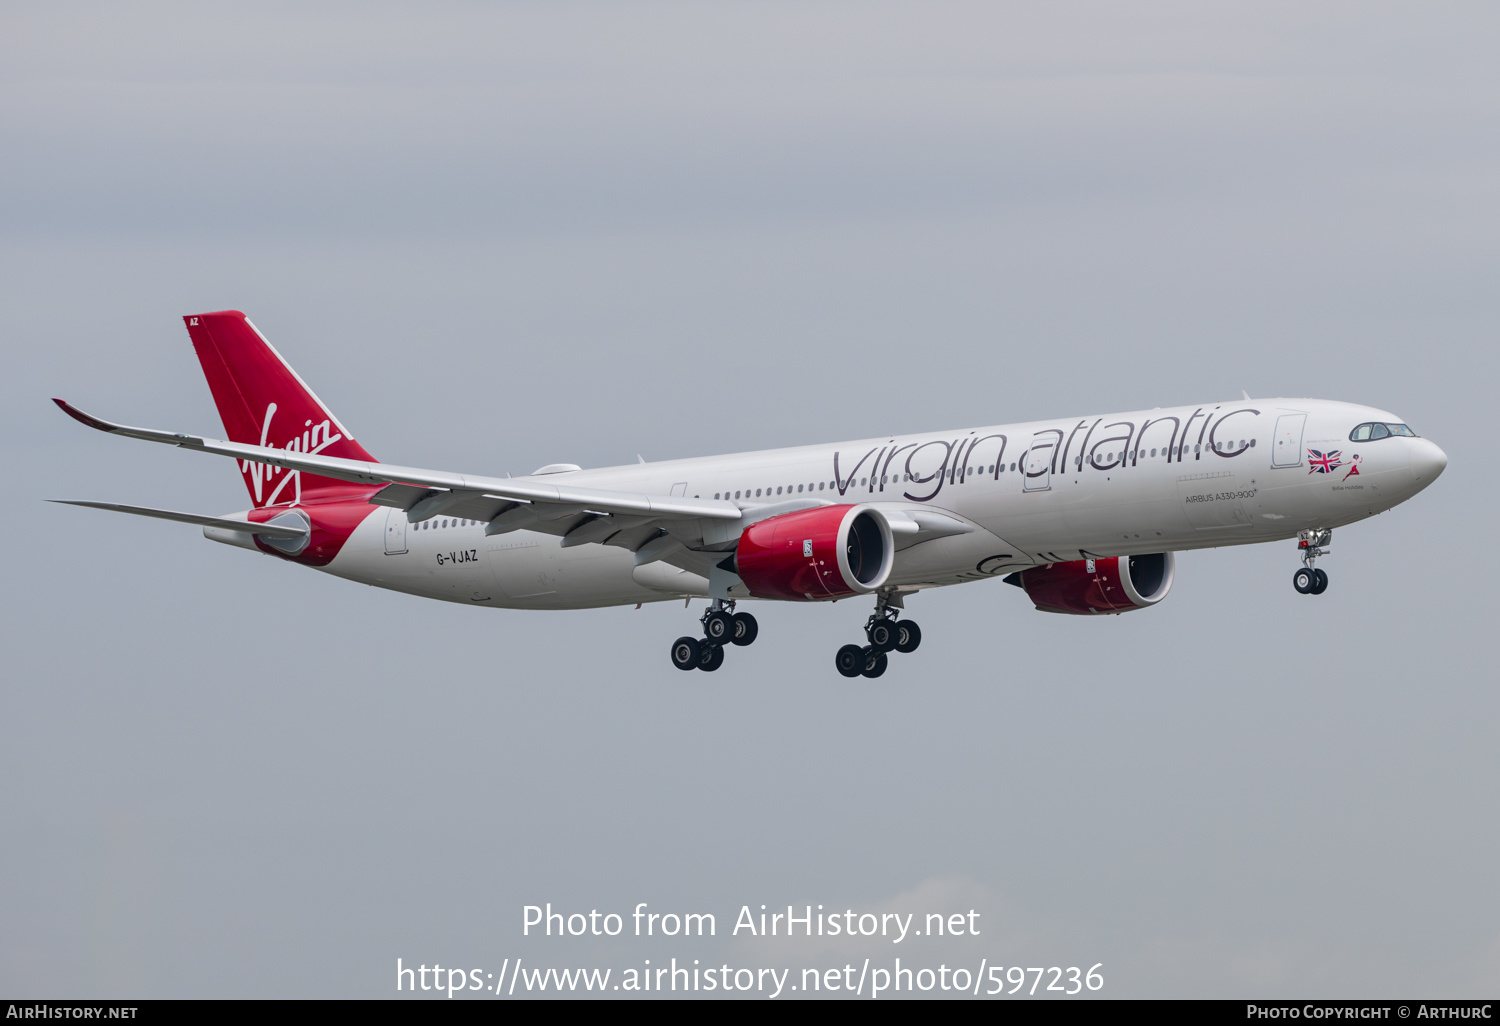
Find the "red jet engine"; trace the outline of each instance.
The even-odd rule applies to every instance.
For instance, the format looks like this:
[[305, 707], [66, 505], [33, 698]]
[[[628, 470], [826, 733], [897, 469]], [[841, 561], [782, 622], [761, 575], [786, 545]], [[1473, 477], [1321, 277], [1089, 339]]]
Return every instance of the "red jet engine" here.
[[741, 535], [734, 558], [734, 568], [752, 595], [763, 598], [811, 601], [834, 599], [878, 590], [889, 576], [895, 551], [889, 524], [876, 509], [862, 505], [833, 505], [782, 514], [750, 525]]
[[1039, 611], [1085, 615], [1126, 612], [1152, 605], [1164, 598], [1172, 585], [1175, 570], [1173, 554], [1169, 552], [1126, 557], [1114, 557], [1053, 563], [1009, 575], [1005, 580], [1024, 589]]

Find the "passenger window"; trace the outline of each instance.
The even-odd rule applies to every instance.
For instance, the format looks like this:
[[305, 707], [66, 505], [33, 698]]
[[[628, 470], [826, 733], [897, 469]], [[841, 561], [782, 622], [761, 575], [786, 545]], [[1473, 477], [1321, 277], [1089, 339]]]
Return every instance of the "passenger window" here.
[[1374, 424], [1371, 428], [1370, 438], [1373, 440], [1388, 437], [1390, 433], [1389, 429], [1383, 424]]

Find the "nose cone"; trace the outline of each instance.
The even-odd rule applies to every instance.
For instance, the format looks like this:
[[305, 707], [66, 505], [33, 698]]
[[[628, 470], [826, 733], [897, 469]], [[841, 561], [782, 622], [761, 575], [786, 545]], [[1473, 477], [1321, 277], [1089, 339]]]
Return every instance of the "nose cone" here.
[[1413, 439], [1409, 449], [1409, 465], [1414, 485], [1419, 490], [1431, 484], [1443, 471], [1447, 464], [1446, 454], [1434, 443], [1424, 438]]

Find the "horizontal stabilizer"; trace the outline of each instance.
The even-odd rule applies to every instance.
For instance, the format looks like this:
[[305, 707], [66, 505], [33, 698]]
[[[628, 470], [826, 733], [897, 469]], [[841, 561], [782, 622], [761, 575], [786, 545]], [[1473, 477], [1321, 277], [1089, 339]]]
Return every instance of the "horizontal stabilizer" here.
[[123, 504], [78, 500], [47, 500], [53, 502], [114, 511], [226, 530], [271, 538], [299, 539], [309, 534], [305, 527], [250, 523], [246, 521], [149, 508]]

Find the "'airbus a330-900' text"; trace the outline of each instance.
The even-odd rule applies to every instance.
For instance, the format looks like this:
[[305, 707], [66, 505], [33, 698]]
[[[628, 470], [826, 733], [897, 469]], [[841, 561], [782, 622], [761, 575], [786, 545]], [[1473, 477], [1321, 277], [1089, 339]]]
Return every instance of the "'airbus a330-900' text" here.
[[229, 440], [130, 427], [101, 420], [56, 399], [72, 417], [98, 430], [232, 457], [237, 461], [253, 506], [233, 515], [207, 516], [112, 503], [74, 503], [201, 525], [206, 537], [367, 584], [431, 598], [503, 608], [570, 609], [698, 597], [708, 600], [700, 634], [673, 641], [670, 659], [679, 669], [717, 670], [729, 645], [750, 645], [758, 636], [755, 618], [735, 606], [745, 598], [810, 603], [866, 595], [874, 602], [864, 642], [839, 648], [835, 666], [846, 676], [879, 677], [891, 653], [916, 650], [922, 633], [903, 613], [905, 598], [924, 589], [1001, 577], [1024, 590], [1038, 610], [1085, 615], [1127, 612], [1159, 603], [1173, 586], [1175, 551], [1296, 538], [1302, 560], [1292, 582], [1299, 593], [1321, 594], [1329, 579], [1316, 565], [1334, 529], [1388, 510], [1431, 484], [1447, 465], [1444, 452], [1389, 412], [1342, 402], [1307, 399], [1243, 400], [594, 469], [555, 463], [524, 477], [494, 478], [378, 463], [371, 457], [241, 312], [223, 311], [184, 318]]

